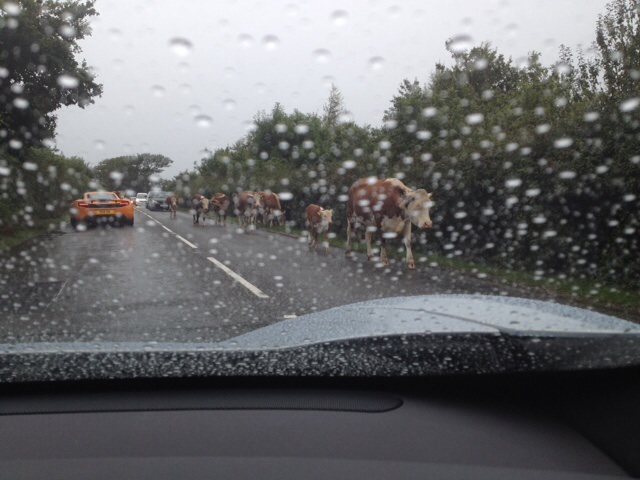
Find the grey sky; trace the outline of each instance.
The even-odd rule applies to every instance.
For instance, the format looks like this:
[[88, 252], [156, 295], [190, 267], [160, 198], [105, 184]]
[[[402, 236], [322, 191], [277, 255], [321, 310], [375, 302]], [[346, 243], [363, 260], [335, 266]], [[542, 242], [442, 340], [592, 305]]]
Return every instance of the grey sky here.
[[[201, 160], [205, 146], [211, 150], [231, 144], [243, 136], [258, 110], [270, 111], [277, 101], [288, 111], [321, 112], [332, 81], [342, 92], [346, 106], [358, 124], [381, 125], [382, 114], [404, 78], [427, 81], [437, 61], [450, 62], [444, 44], [447, 38], [468, 34], [476, 45], [489, 40], [500, 52], [518, 61], [533, 49], [542, 53], [543, 64], [552, 64], [557, 58], [559, 45], [588, 45], [593, 41], [597, 15], [604, 13], [606, 2], [549, 0], [511, 1], [450, 0], [446, 1], [295, 1], [97, 0], [98, 17], [93, 23], [93, 34], [82, 42], [83, 57], [98, 72], [98, 81], [104, 85], [104, 95], [87, 109], [67, 109], [59, 111], [57, 146], [64, 154], [81, 156], [92, 164], [116, 156], [146, 152], [163, 154], [173, 159], [175, 164], [162, 175], [167, 178]], [[171, 39], [187, 40], [191, 48], [179, 41], [172, 47]]]

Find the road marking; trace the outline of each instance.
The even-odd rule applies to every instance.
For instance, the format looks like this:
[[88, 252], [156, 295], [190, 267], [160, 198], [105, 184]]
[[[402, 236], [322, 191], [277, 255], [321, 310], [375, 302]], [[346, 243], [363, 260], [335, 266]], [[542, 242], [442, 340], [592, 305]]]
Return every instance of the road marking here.
[[177, 234], [175, 234], [176, 238], [177, 238], [192, 248], [197, 249], [198, 247], [184, 238]]
[[226, 273], [244, 286], [249, 290], [255, 295], [260, 298], [269, 298], [269, 296], [264, 293], [259, 289], [250, 283], [242, 277], [230, 269], [225, 265], [213, 257], [207, 257], [207, 261], [208, 260]]
[[290, 319], [297, 318], [297, 315], [284, 315], [283, 319]]

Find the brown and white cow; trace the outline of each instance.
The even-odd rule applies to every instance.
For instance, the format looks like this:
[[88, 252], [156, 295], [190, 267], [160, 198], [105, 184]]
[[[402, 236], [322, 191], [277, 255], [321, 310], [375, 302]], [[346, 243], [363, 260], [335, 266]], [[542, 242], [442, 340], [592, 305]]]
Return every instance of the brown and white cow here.
[[169, 207], [170, 213], [170, 218], [175, 218], [177, 217], [177, 213], [178, 199], [177, 195], [171, 195], [166, 198], [166, 202]]
[[209, 200], [204, 196], [200, 194], [194, 194], [191, 199], [191, 210], [193, 217], [193, 224], [199, 224], [200, 215], [202, 216], [203, 224], [204, 226], [206, 218], [206, 214], [209, 210]]
[[223, 193], [215, 193], [213, 197], [210, 200], [210, 209], [215, 213], [216, 217], [216, 223], [226, 226], [226, 218], [229, 211], [231, 202], [227, 196]]
[[380, 261], [387, 266], [388, 262], [385, 246], [386, 240], [396, 237], [401, 234], [406, 250], [406, 262], [409, 269], [416, 269], [411, 248], [411, 224], [419, 228], [431, 228], [430, 210], [433, 205], [432, 194], [423, 189], [413, 190], [407, 187], [398, 179], [378, 179], [374, 177], [366, 179], [360, 179], [351, 186], [348, 193], [347, 216], [347, 247], [345, 255], [350, 256], [351, 250], [352, 234], [361, 228], [365, 228], [365, 237], [367, 245], [367, 255], [371, 260], [374, 256], [371, 245], [373, 233], [379, 233], [381, 237]]
[[261, 197], [255, 191], [244, 191], [237, 194], [234, 198], [234, 202], [235, 212], [238, 217], [240, 226], [251, 230], [255, 230], [256, 223], [256, 219], [258, 212], [261, 207]]
[[278, 195], [277, 195], [270, 191], [261, 191], [257, 192], [260, 197], [262, 206], [261, 211], [265, 223], [269, 220], [269, 226], [273, 227], [273, 221], [276, 220], [280, 226], [283, 226], [285, 219]]
[[306, 225], [309, 232], [309, 236], [308, 243], [309, 247], [313, 247], [316, 252], [318, 251], [318, 237], [324, 232], [325, 247], [327, 252], [329, 251], [329, 244], [327, 240], [328, 231], [332, 222], [332, 218], [333, 210], [325, 210], [320, 205], [310, 204], [306, 209]]

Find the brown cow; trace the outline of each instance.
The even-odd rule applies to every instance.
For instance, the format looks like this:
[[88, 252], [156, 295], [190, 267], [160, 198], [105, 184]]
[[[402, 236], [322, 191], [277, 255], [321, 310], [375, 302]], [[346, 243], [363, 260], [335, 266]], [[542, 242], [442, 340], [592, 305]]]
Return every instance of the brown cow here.
[[332, 222], [332, 218], [333, 210], [324, 210], [320, 205], [311, 204], [306, 209], [306, 225], [309, 232], [308, 247], [313, 247], [316, 252], [318, 251], [318, 236], [324, 233], [326, 251], [329, 252], [329, 244], [327, 240], [328, 231]]
[[191, 210], [193, 217], [193, 224], [199, 224], [199, 220], [201, 215], [203, 220], [203, 227], [206, 219], [206, 214], [209, 209], [209, 199], [200, 194], [194, 194], [191, 199]]
[[381, 236], [381, 245], [380, 260], [384, 265], [388, 265], [385, 246], [386, 240], [402, 234], [404, 244], [406, 248], [406, 260], [408, 268], [415, 269], [415, 264], [411, 249], [411, 227], [412, 223], [419, 228], [429, 228], [433, 226], [430, 217], [430, 210], [433, 205], [432, 194], [423, 189], [413, 190], [407, 187], [399, 179], [385, 179], [379, 180], [373, 177], [368, 179], [360, 179], [353, 184], [348, 193], [347, 216], [347, 248], [344, 255], [350, 256], [351, 252], [352, 232], [360, 228], [365, 228], [365, 237], [367, 245], [367, 255], [371, 260], [374, 256], [371, 245], [372, 236], [374, 232], [379, 232]]
[[223, 193], [217, 193], [210, 199], [210, 210], [213, 210], [216, 216], [216, 222], [226, 227], [226, 219], [231, 203], [228, 197]]
[[285, 220], [283, 211], [278, 196], [270, 191], [261, 191], [257, 192], [260, 197], [262, 205], [261, 211], [264, 221], [269, 221], [269, 226], [272, 227], [274, 219], [277, 221], [280, 226], [283, 226]]
[[169, 206], [170, 214], [170, 218], [175, 218], [177, 217], [177, 213], [178, 199], [177, 195], [169, 195], [165, 200], [168, 206]]
[[238, 217], [240, 226], [251, 230], [255, 230], [257, 213], [261, 206], [261, 198], [255, 191], [244, 191], [237, 194], [234, 198], [234, 202], [235, 212]]

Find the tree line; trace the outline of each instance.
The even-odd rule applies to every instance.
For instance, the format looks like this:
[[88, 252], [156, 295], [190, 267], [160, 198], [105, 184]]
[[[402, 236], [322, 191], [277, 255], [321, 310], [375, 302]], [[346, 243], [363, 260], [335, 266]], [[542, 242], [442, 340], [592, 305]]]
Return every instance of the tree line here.
[[302, 227], [306, 205], [313, 203], [336, 209], [334, 229], [344, 234], [346, 191], [357, 178], [368, 176], [397, 177], [412, 188], [424, 187], [435, 194], [434, 231], [418, 233], [418, 252], [487, 261], [512, 270], [534, 270], [539, 277], [595, 278], [633, 288], [640, 288], [640, 259], [637, 255], [640, 205], [640, 24], [637, 4], [631, 0], [613, 0], [596, 22], [594, 43], [588, 51], [560, 48], [560, 61], [545, 67], [539, 53], [531, 51], [525, 62], [516, 63], [487, 42], [462, 52], [447, 43], [452, 65], [438, 64], [427, 80], [405, 79], [385, 112], [382, 127], [359, 126], [349, 118], [340, 92], [334, 85], [322, 113], [287, 112], [279, 102], [268, 112], [257, 112], [252, 130], [233, 144], [210, 153], [192, 170], [179, 173], [167, 187], [184, 194], [224, 192], [231, 193], [247, 189], [269, 189], [290, 194], [285, 205], [289, 219]]

